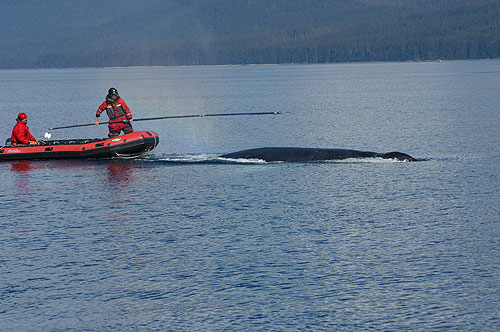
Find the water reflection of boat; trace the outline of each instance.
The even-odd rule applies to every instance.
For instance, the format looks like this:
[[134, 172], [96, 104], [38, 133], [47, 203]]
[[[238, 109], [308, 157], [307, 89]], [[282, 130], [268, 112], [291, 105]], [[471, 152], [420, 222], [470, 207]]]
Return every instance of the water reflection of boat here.
[[[42, 177], [45, 184], [45, 177], [51, 178], [53, 174], [58, 174], [58, 178], [61, 176], [68, 176], [65, 181], [70, 181], [77, 174], [78, 181], [93, 181], [96, 179], [101, 182], [108, 183], [112, 189], [123, 190], [123, 184], [132, 183], [138, 178], [137, 175], [142, 170], [148, 167], [150, 163], [135, 159], [134, 160], [128, 159], [112, 158], [110, 159], [64, 159], [42, 160], [17, 160], [5, 161], [1, 163], [2, 169], [9, 169], [12, 176], [12, 186], [18, 194], [36, 193], [39, 189], [40, 180]], [[58, 183], [48, 180], [48, 187], [50, 187], [50, 183]], [[74, 189], [70, 187], [66, 188], [71, 191]], [[57, 190], [65, 190], [60, 188]]]
[[78, 139], [64, 140], [41, 141], [36, 145], [5, 145], [0, 147], [0, 160], [50, 159], [93, 159], [119, 157], [122, 158], [133, 158], [150, 151], [156, 147], [159, 142], [159, 137], [155, 132], [149, 131], [139, 131], [112, 138]]
[[31, 171], [33, 168], [31, 162], [32, 164], [32, 161], [18, 160], [11, 162], [11, 170], [18, 173], [25, 173]]

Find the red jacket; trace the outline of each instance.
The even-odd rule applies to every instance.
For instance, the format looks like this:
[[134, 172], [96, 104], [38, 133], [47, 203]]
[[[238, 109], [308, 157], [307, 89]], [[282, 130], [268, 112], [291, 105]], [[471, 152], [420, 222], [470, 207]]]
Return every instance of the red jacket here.
[[29, 131], [29, 129], [27, 125], [22, 121], [18, 120], [12, 131], [12, 133], [11, 140], [12, 144], [29, 144], [29, 141], [36, 141], [36, 140]]
[[128, 120], [132, 119], [132, 115], [126, 103], [119, 97], [114, 103], [108, 100], [104, 101], [99, 107], [96, 113], [96, 117], [100, 117], [100, 115], [105, 109], [110, 121], [108, 125], [109, 129], [117, 131], [121, 130], [126, 124], [122, 122], [113, 123], [113, 121], [119, 121]]

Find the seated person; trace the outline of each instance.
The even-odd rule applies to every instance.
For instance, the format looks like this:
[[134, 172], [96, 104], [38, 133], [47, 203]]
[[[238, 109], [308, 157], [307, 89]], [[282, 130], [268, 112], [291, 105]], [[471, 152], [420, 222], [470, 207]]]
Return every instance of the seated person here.
[[26, 113], [19, 113], [17, 120], [17, 122], [12, 131], [11, 142], [12, 145], [20, 145], [22, 144], [27, 145], [27, 144], [31, 145], [38, 144], [37, 140], [33, 136], [29, 131], [29, 129], [26, 124], [28, 120]]

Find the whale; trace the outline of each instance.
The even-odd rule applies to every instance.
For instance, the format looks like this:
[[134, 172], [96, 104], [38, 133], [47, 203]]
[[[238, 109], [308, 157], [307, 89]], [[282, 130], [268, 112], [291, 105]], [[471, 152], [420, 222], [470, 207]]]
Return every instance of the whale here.
[[380, 153], [368, 151], [363, 151], [344, 149], [311, 148], [297, 147], [262, 147], [234, 152], [220, 155], [221, 158], [232, 159], [253, 159], [262, 160], [268, 162], [302, 162], [319, 161], [342, 160], [352, 158], [375, 158], [392, 159], [400, 161], [405, 161], [412, 162], [417, 160], [410, 155], [400, 152], [396, 152]]

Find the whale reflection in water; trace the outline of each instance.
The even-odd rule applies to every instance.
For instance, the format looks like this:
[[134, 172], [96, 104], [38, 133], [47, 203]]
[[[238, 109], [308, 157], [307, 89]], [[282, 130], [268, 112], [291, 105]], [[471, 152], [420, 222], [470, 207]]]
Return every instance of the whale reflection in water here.
[[254, 159], [263, 160], [269, 162], [275, 162], [279, 161], [288, 162], [325, 161], [332, 160], [340, 160], [352, 158], [374, 158], [393, 159], [401, 161], [416, 161], [416, 159], [407, 154], [399, 152], [379, 153], [367, 151], [361, 151], [345, 149], [306, 148], [296, 147], [263, 147], [235, 152], [222, 155], [219, 157], [231, 159]]

